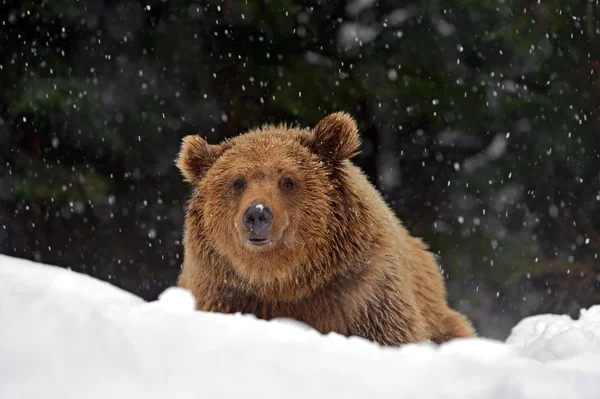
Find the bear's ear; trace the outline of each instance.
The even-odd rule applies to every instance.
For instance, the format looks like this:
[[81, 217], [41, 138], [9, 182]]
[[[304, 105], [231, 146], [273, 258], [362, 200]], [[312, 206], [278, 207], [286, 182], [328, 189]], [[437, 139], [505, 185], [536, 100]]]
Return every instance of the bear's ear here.
[[176, 165], [184, 176], [184, 180], [192, 184], [199, 182], [204, 176], [213, 163], [221, 156], [225, 149], [220, 145], [211, 145], [198, 135], [189, 135], [183, 138], [183, 139], [178, 157], [176, 161]]
[[356, 123], [350, 115], [344, 112], [336, 112], [325, 117], [317, 124], [313, 130], [313, 136], [309, 145], [312, 151], [328, 162], [337, 163], [356, 156], [361, 143]]

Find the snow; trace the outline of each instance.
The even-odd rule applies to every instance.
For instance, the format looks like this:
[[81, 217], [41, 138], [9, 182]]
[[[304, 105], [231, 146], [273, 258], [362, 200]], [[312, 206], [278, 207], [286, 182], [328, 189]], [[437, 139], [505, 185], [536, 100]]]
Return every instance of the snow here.
[[376, 2], [373, 0], [351, 0], [346, 6], [346, 11], [349, 16], [354, 17], [358, 16], [362, 12], [373, 5]]
[[214, 314], [194, 311], [194, 300], [189, 292], [178, 288], [169, 288], [155, 302], [148, 302], [108, 284], [68, 270], [0, 255], [0, 398], [233, 398], [313, 398], [399, 398], [599, 398], [600, 391], [600, 305], [583, 311], [579, 320], [557, 315], [541, 315], [524, 319], [513, 330], [506, 342], [483, 339], [456, 340], [439, 346], [427, 343], [396, 348], [383, 348], [359, 338], [348, 338], [335, 334], [322, 335], [299, 323], [283, 320], [263, 321], [250, 316]]
[[344, 22], [340, 27], [338, 33], [338, 41], [342, 48], [346, 50], [353, 50], [375, 39], [381, 30], [372, 26], [364, 25], [357, 22]]

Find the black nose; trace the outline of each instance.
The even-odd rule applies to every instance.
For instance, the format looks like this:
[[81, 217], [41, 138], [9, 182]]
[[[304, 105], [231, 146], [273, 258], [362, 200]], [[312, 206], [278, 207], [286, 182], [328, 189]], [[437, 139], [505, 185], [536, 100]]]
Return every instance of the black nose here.
[[249, 231], [255, 234], [263, 234], [269, 229], [272, 224], [273, 218], [272, 214], [268, 207], [261, 204], [255, 204], [248, 207], [244, 214], [243, 219], [243, 223], [245, 228]]

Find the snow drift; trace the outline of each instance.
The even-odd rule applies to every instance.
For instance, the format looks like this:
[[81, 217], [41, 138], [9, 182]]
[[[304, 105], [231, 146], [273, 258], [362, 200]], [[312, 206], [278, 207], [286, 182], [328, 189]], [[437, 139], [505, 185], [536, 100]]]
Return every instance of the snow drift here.
[[577, 321], [566, 316], [542, 315], [525, 319], [516, 326], [505, 343], [484, 339], [457, 340], [440, 346], [429, 344], [410, 345], [400, 348], [382, 348], [365, 340], [332, 334], [324, 336], [305, 326], [291, 321], [262, 321], [250, 316], [213, 314], [194, 311], [194, 300], [187, 291], [172, 288], [164, 292], [157, 302], [148, 302], [101, 281], [63, 269], [0, 255], [0, 398], [234, 398], [385, 398], [562, 398], [600, 398], [600, 305], [583, 311]]

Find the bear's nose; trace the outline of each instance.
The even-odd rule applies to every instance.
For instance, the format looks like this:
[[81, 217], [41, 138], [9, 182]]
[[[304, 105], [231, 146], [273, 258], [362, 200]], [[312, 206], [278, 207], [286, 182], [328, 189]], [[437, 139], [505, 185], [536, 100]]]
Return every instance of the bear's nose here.
[[272, 224], [273, 218], [272, 214], [268, 207], [267, 207], [262, 204], [255, 204], [247, 208], [244, 214], [243, 219], [243, 223], [245, 228], [249, 231], [256, 235], [264, 234], [268, 230]]

